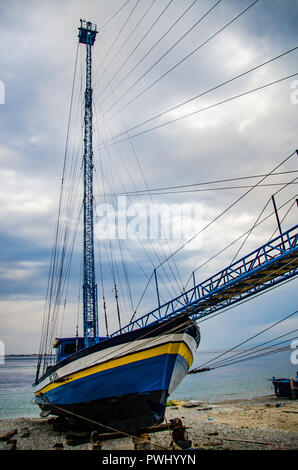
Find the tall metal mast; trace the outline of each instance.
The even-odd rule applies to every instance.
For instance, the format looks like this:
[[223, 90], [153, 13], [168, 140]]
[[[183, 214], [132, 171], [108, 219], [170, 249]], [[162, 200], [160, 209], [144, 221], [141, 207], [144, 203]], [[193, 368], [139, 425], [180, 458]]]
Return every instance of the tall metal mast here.
[[83, 158], [84, 178], [84, 247], [83, 260], [84, 264], [83, 297], [83, 306], [84, 328], [85, 347], [89, 346], [97, 341], [98, 335], [97, 287], [95, 277], [94, 252], [94, 220], [93, 191], [93, 157], [92, 134], [92, 58], [91, 50], [96, 38], [97, 30], [96, 25], [81, 19], [80, 21], [81, 25], [79, 28], [79, 42], [86, 45], [86, 78], [85, 101], [84, 128], [84, 154]]

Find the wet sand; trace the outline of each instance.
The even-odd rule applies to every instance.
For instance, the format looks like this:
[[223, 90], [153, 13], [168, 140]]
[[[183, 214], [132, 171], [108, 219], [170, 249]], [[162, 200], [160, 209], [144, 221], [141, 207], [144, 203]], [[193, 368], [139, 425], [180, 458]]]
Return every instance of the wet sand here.
[[[179, 417], [187, 428], [188, 437], [192, 442], [192, 448], [200, 449], [227, 450], [267, 450], [280, 449], [291, 450], [298, 449], [298, 401], [294, 400], [272, 396], [268, 396], [245, 400], [230, 400], [214, 403], [183, 401], [172, 401], [166, 410], [166, 422]], [[67, 444], [65, 432], [53, 430], [53, 417], [47, 418], [17, 418], [0, 420], [0, 435], [4, 435], [10, 431], [17, 431], [12, 438], [16, 440], [16, 449], [21, 450], [52, 450], [55, 444], [62, 444], [64, 450], [88, 450], [89, 443], [72, 446]], [[120, 439], [111, 440], [102, 442], [102, 450], [134, 450], [134, 444], [131, 437], [125, 437]], [[170, 449], [172, 438], [169, 430], [151, 435], [151, 449]], [[0, 441], [0, 450], [4, 450], [9, 445], [4, 441]], [[26, 427], [29, 432], [24, 432]]]

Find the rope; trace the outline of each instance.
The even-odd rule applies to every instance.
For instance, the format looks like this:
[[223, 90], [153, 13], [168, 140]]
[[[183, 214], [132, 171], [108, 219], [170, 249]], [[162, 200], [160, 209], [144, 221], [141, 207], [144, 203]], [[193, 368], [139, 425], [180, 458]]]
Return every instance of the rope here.
[[[46, 400], [44, 397], [39, 397], [45, 402], [43, 403], [63, 412], [84, 420], [96, 425], [96, 426], [103, 427], [111, 431], [118, 433], [123, 434], [124, 437], [134, 438], [135, 436], [124, 431], [117, 429], [94, 420], [92, 420], [83, 416], [65, 409], [56, 405], [54, 405]], [[165, 447], [158, 444], [154, 444], [157, 446], [161, 449], [165, 450], [169, 450]], [[149, 442], [151, 441], [145, 438], [139, 438], [141, 439], [145, 442]]]
[[[119, 109], [121, 110], [126, 107], [151, 88], [162, 79], [175, 69], [210, 41], [213, 39], [240, 17], [261, 0], [256, 0], [239, 14], [235, 16], [232, 20], [227, 23], [215, 33], [189, 53], [166, 72], [157, 79], [131, 100]], [[105, 116], [131, 89], [145, 76], [147, 72], [153, 68], [153, 66], [163, 58], [166, 52], [157, 62], [150, 67], [148, 71], [143, 74], [128, 90], [122, 95], [120, 97], [113, 106], [104, 113]], [[197, 23], [198, 23], [204, 18], [219, 4], [221, 0], [218, 0], [207, 12]], [[173, 47], [180, 41], [178, 40], [169, 50], [173, 49]], [[109, 121], [115, 114], [108, 118]]]
[[241, 346], [265, 332], [284, 321], [293, 316], [298, 312], [298, 310], [297, 309], [296, 311], [288, 315], [284, 318], [267, 327], [258, 333], [250, 337], [244, 341], [231, 348], [212, 359], [208, 361], [207, 361], [199, 366], [200, 368], [205, 366], [211, 362], [212, 362], [226, 354], [232, 351], [238, 347]]

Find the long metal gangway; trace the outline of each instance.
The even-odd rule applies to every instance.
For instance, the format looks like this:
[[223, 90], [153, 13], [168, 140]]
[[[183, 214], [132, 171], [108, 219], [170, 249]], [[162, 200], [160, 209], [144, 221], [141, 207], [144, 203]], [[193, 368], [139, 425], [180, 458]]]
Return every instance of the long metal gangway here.
[[110, 336], [114, 336], [178, 315], [185, 314], [194, 319], [198, 319], [242, 301], [247, 298], [254, 296], [285, 281], [298, 275], [298, 225], [295, 226], [260, 247], [199, 284], [194, 283], [193, 287], [150, 312], [135, 320], [115, 332]]

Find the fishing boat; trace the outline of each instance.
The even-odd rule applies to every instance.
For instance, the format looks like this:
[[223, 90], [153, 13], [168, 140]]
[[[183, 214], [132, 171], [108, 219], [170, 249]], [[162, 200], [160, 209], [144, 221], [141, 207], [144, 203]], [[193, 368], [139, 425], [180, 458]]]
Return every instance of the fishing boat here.
[[[68, 221], [71, 217], [71, 211], [65, 211], [66, 232], [61, 232], [63, 202], [62, 195], [65, 188], [64, 165], [57, 221], [55, 232], [39, 356], [34, 387], [35, 401], [41, 409], [41, 416], [55, 415], [92, 422], [109, 429], [142, 429], [161, 423], [164, 419], [167, 400], [189, 371], [200, 341], [200, 333], [197, 320], [242, 302], [295, 278], [298, 274], [298, 225], [293, 226], [283, 233], [279, 224], [280, 234], [205, 280], [197, 282], [194, 270], [189, 278], [191, 286], [167, 301], [163, 301], [160, 294], [157, 269], [162, 263], [155, 267], [148, 281], [154, 284], [158, 305], [141, 316], [134, 311], [128, 323], [123, 326], [120, 320], [117, 284], [114, 280], [115, 305], [112, 314], [119, 322], [119, 328], [109, 333], [107, 312], [103, 284], [101, 289], [102, 307], [98, 308], [98, 294], [95, 271], [94, 247], [95, 243], [94, 228], [95, 215], [93, 181], [94, 174], [93, 139], [92, 51], [98, 31], [97, 26], [89, 21], [80, 20], [78, 47], [86, 50], [85, 63], [85, 91], [79, 104], [83, 102], [82, 175], [82, 217], [76, 220], [82, 220], [82, 308], [78, 307], [77, 316], [82, 319], [83, 334], [79, 335], [77, 326], [72, 336], [53, 336], [57, 323], [58, 310], [63, 303], [62, 292], [68, 291], [68, 285], [63, 284], [65, 277], [69, 280], [70, 262], [65, 247], [67, 241], [72, 254], [73, 245]], [[99, 314], [105, 319], [106, 335], [99, 334]], [[70, 188], [76, 193], [76, 183], [71, 179]], [[75, 175], [75, 170], [71, 168], [70, 173]], [[272, 174], [280, 164], [268, 174]], [[104, 276], [101, 269], [101, 281]], [[284, 162], [297, 152], [295, 151]]]
[[275, 391], [275, 395], [278, 397], [284, 397], [296, 399], [298, 398], [298, 373], [297, 371], [296, 376], [297, 377], [287, 378], [280, 378], [272, 377], [271, 381], [273, 385]]
[[119, 333], [108, 337], [99, 337], [98, 332], [97, 288], [95, 278], [94, 248], [93, 165], [92, 130], [92, 63], [91, 54], [97, 32], [97, 25], [82, 19], [79, 31], [79, 44], [86, 46], [86, 82], [84, 102], [84, 154], [83, 158], [84, 172], [84, 206], [83, 229], [84, 234], [83, 253], [83, 310], [84, 336], [64, 337], [57, 338], [53, 345], [56, 357], [53, 365], [40, 353], [34, 386], [35, 400], [42, 410], [42, 416], [50, 414], [82, 419], [92, 419], [103, 425], [119, 429], [140, 428], [154, 425], [163, 422], [167, 398], [176, 388], [187, 373], [193, 361], [195, 352], [200, 340], [199, 329], [195, 321], [184, 315], [173, 318], [156, 320], [147, 325], [132, 331], [124, 332], [120, 329]]

